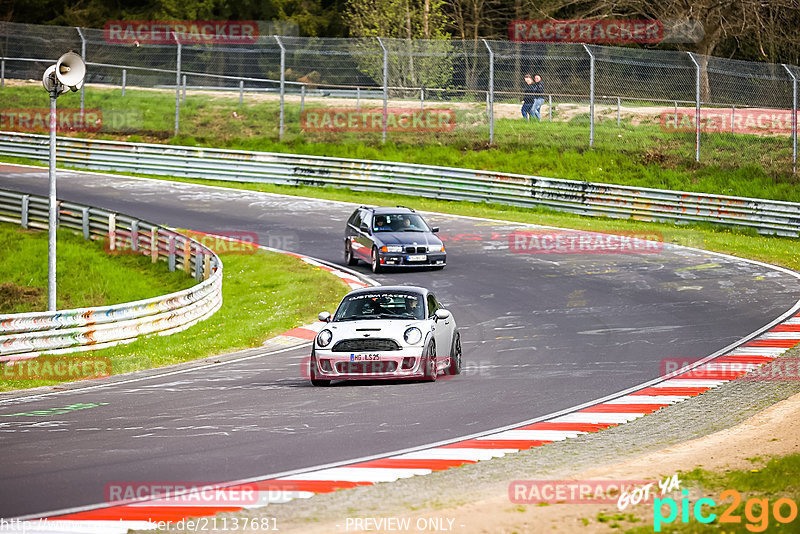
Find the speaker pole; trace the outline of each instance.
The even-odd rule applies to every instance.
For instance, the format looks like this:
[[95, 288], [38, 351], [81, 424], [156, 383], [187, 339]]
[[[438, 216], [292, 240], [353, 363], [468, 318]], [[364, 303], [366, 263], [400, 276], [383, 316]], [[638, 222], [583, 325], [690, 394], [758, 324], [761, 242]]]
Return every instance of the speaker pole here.
[[56, 311], [56, 240], [57, 218], [56, 173], [56, 130], [57, 126], [56, 107], [57, 98], [59, 94], [60, 83], [55, 79], [50, 92], [50, 114], [49, 133], [50, 137], [49, 164], [49, 194], [48, 241], [48, 311]]

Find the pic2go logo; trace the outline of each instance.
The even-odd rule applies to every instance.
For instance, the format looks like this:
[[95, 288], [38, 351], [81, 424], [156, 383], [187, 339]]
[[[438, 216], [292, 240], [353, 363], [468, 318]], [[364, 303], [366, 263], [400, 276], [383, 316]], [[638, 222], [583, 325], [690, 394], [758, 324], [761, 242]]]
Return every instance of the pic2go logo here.
[[[683, 497], [679, 503], [673, 498], [655, 498], [653, 510], [654, 531], [659, 533], [662, 529], [662, 525], [673, 523], [680, 513], [682, 523], [689, 523], [690, 508], [696, 522], [707, 524], [714, 522], [718, 515], [703, 507], [716, 507], [717, 503], [712, 498], [700, 498], [691, 506], [688, 496], [688, 490], [682, 490]], [[745, 528], [751, 532], [764, 532], [769, 525], [770, 511], [776, 523], [787, 524], [792, 522], [797, 518], [798, 512], [797, 504], [792, 499], [784, 498], [777, 499], [770, 508], [768, 498], [754, 498], [747, 500], [744, 506], [744, 514], [747, 521]], [[718, 523], [727, 523], [742, 524], [742, 517], [735, 513], [742, 501], [740, 493], [736, 490], [729, 489], [721, 492], [719, 497], [720, 501], [725, 501], [731, 498], [732, 502], [719, 517]], [[664, 513], [665, 506], [668, 510], [666, 517]]]

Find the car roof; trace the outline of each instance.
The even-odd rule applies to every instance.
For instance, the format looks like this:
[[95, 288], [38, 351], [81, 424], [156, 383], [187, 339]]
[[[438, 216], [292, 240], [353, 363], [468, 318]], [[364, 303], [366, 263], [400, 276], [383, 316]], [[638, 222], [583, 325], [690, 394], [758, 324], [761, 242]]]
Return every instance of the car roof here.
[[429, 290], [423, 287], [413, 286], [398, 285], [394, 286], [376, 286], [356, 289], [348, 293], [346, 296], [354, 295], [364, 293], [371, 293], [386, 292], [399, 291], [419, 293], [424, 297], [427, 297]]
[[415, 210], [407, 207], [402, 206], [390, 207], [374, 207], [362, 206], [358, 209], [362, 209], [370, 211], [376, 214], [408, 213], [415, 213]]

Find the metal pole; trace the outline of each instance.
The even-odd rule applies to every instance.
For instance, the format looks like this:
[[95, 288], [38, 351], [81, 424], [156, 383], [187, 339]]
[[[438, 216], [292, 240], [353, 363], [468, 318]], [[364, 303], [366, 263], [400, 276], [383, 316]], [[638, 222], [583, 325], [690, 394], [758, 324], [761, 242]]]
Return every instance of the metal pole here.
[[356, 88], [357, 100], [357, 107], [356, 112], [359, 113], [360, 113], [360, 87], [358, 87]]
[[696, 126], [696, 161], [700, 162], [700, 110], [701, 106], [700, 95], [700, 67], [697, 61], [696, 61], [693, 53], [687, 52], [691, 60], [694, 64], [696, 68], [696, 114], [695, 118]]
[[676, 130], [677, 132], [678, 124], [678, 104], [676, 100], [674, 103], [674, 112], [675, 110], [674, 121]]
[[381, 38], [377, 36], [377, 39], [383, 51], [383, 114], [382, 137], [382, 142], [385, 143], [387, 134], [388, 96], [388, 51], [384, 45]]
[[4, 88], [5, 78], [5, 59], [0, 60], [0, 88]]
[[56, 80], [50, 93], [49, 154], [49, 204], [48, 227], [48, 311], [56, 311], [56, 238], [57, 223], [56, 176], [56, 128], [57, 124], [56, 111], [56, 100], [59, 93], [60, 84]]
[[243, 103], [243, 99], [244, 81], [240, 79], [239, 84], [239, 105], [241, 106]]
[[123, 68], [122, 73], [122, 94], [123, 98], [125, 96], [127, 77], [127, 70]]
[[301, 87], [301, 114], [304, 110], [304, 103], [305, 99], [306, 87], [307, 86], [303, 85]]
[[420, 90], [420, 95], [421, 111], [424, 111], [424, 88], [421, 87]]
[[595, 81], [595, 58], [594, 56], [586, 44], [582, 44], [584, 48], [589, 55], [590, 59], [590, 135], [589, 146], [593, 148], [594, 138], [594, 115]]
[[186, 93], [187, 77], [184, 73], [184, 75], [182, 75], [182, 90], [181, 103], [185, 103]]
[[548, 116], [549, 122], [552, 122], [552, 94], [548, 95]]
[[493, 94], [494, 86], [494, 55], [493, 51], [488, 43], [485, 39], [481, 39], [489, 52], [489, 76], [487, 97], [488, 101], [489, 127], [489, 137], [490, 144], [493, 143], [494, 133], [494, 117], [493, 113], [494, 93]]
[[793, 153], [792, 157], [793, 167], [793, 173], [797, 173], [797, 149], [798, 127], [798, 102], [797, 81], [796, 77], [786, 64], [783, 65], [789, 75], [792, 79], [793, 93], [792, 116], [792, 139]]
[[[81, 39], [81, 56], [85, 62], [86, 60], [86, 40], [82, 31], [79, 27], [75, 27]], [[82, 84], [80, 89], [81, 93], [80, 101], [80, 105], [81, 117], [84, 113], [85, 93], [85, 84]]]
[[619, 128], [620, 124], [620, 115], [621, 101], [620, 97], [617, 97], [617, 125]]
[[180, 101], [181, 77], [181, 64], [182, 46], [177, 37], [176, 33], [174, 31], [173, 33], [177, 46], [176, 80], [176, 96], [174, 130], [174, 136], [178, 137], [179, 127]]
[[280, 108], [279, 131], [279, 140], [282, 139], [284, 131], [284, 108], [285, 86], [285, 49], [279, 37], [276, 34], [274, 37], [280, 48], [281, 53], [280, 56]]
[[735, 105], [732, 105], [731, 112], [731, 133], [734, 133], [735, 115]]

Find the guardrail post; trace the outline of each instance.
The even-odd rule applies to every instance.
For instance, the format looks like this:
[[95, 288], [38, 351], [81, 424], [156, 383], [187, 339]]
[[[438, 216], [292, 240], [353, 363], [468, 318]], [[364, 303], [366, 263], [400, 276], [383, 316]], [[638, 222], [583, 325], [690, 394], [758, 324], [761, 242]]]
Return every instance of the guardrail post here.
[[138, 242], [138, 233], [139, 221], [134, 219], [131, 223], [131, 251], [139, 251]]
[[493, 143], [494, 133], [494, 116], [493, 112], [494, 96], [494, 53], [488, 42], [484, 38], [482, 40], [489, 53], [489, 77], [488, 84], [487, 101], [489, 120], [489, 138], [490, 144]]
[[81, 209], [82, 213], [82, 228], [83, 236], [85, 240], [89, 240], [91, 236], [90, 225], [89, 210], [88, 206]]
[[108, 217], [108, 226], [109, 246], [109, 250], [114, 251], [116, 248], [116, 213], [111, 213]]
[[594, 111], [595, 89], [595, 58], [588, 46], [584, 43], [583, 46], [590, 58], [590, 112], [590, 133], [589, 146], [593, 148], [594, 138]]
[[22, 195], [21, 202], [21, 217], [20, 219], [22, 229], [28, 229], [29, 204], [30, 195]]
[[792, 139], [793, 153], [792, 157], [793, 167], [793, 173], [797, 173], [797, 149], [798, 127], [798, 109], [797, 86], [797, 79], [793, 72], [789, 68], [786, 64], [782, 64], [792, 79], [793, 94], [792, 115]]
[[127, 69], [122, 69], [122, 92], [121, 96], [125, 96], [126, 89], [127, 75]]
[[168, 268], [170, 272], [175, 271], [176, 258], [175, 243], [175, 236], [170, 235], [168, 241]]
[[239, 105], [241, 106], [243, 103], [244, 83], [244, 80], [240, 80], [239, 83]]
[[156, 263], [158, 258], [158, 232], [156, 227], [151, 227], [150, 245], [151, 263]]
[[382, 142], [385, 143], [387, 135], [388, 113], [388, 51], [384, 45], [381, 38], [377, 36], [377, 39], [383, 51], [383, 109], [382, 132]]
[[178, 137], [179, 127], [180, 99], [181, 79], [181, 66], [182, 46], [175, 33], [173, 30], [173, 36], [177, 45], [176, 70], [176, 96], [175, 111], [174, 132], [174, 136]]
[[202, 265], [202, 254], [199, 246], [195, 248], [194, 264], [195, 274], [195, 280], [199, 281], [203, 278]]
[[[86, 40], [81, 28], [75, 27], [80, 37], [81, 41], [81, 58], [86, 62]], [[83, 83], [80, 90], [81, 94], [80, 99], [80, 110], [82, 117], [84, 113], [85, 93], [85, 83]]]
[[204, 254], [203, 257], [203, 279], [206, 280], [210, 277], [210, 257], [208, 254]]
[[279, 133], [279, 140], [282, 140], [284, 129], [284, 108], [285, 86], [285, 49], [279, 37], [276, 34], [274, 37], [280, 48], [280, 106]]
[[191, 267], [191, 245], [189, 239], [183, 239], [183, 269], [186, 273], [190, 273]]
[[305, 100], [306, 86], [302, 84], [301, 89], [301, 110], [300, 108], [301, 114], [304, 110], [304, 104]]
[[696, 161], [700, 162], [700, 129], [701, 121], [700, 114], [701, 110], [700, 89], [700, 76], [701, 76], [699, 63], [696, 60], [693, 53], [687, 52], [696, 69], [696, 77], [695, 81], [696, 89], [696, 114], [695, 118], [696, 128]]

